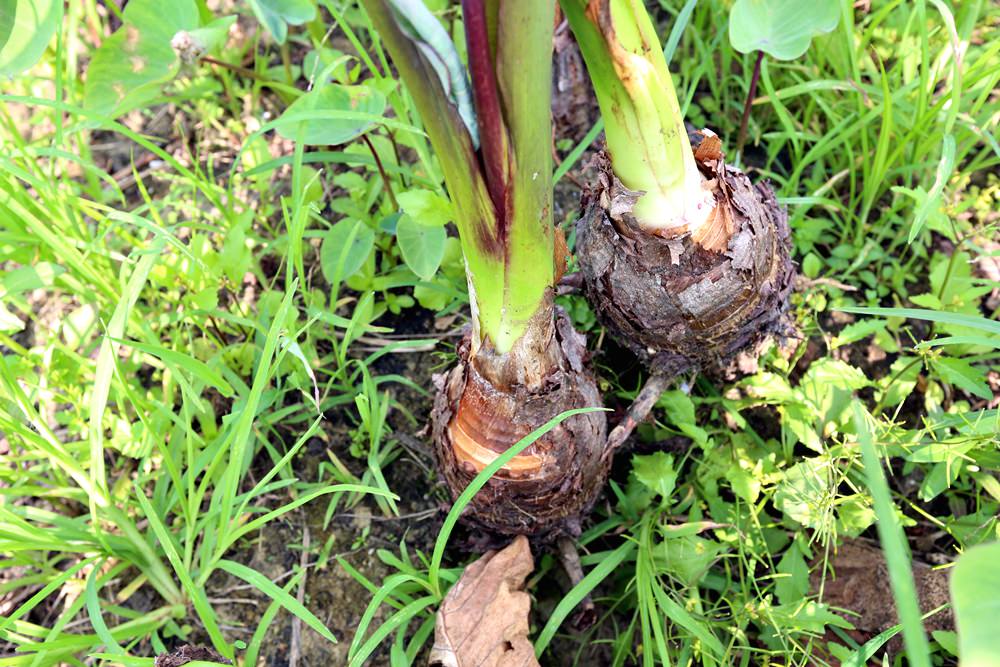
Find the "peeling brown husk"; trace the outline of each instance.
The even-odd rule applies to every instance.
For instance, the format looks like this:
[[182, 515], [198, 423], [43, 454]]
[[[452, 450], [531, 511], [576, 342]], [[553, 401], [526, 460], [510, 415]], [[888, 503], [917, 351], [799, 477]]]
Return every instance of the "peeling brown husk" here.
[[714, 135], [707, 132], [691, 136], [696, 161], [716, 199], [716, 213], [696, 234], [682, 233], [665, 238], [640, 229], [630, 212], [639, 193], [628, 191], [613, 174], [607, 156], [599, 156], [598, 178], [584, 198], [584, 212], [578, 225], [576, 254], [584, 280], [585, 291], [600, 320], [616, 338], [640, 357], [654, 372], [671, 375], [694, 370], [730, 376], [733, 356], [758, 344], [768, 335], [786, 328], [785, 318], [794, 277], [787, 216], [768, 184], [753, 185], [742, 171], [725, 164]]
[[[547, 342], [542, 358], [550, 360], [544, 377], [532, 377], [528, 383], [510, 378], [509, 365], [482, 348], [473, 356], [470, 336], [466, 336], [458, 347], [459, 361], [448, 373], [434, 377], [438, 390], [432, 415], [432, 430], [439, 467], [454, 497], [461, 493], [482, 468], [526, 435], [568, 409], [602, 406], [601, 396], [588, 365], [584, 337], [574, 330], [566, 314], [556, 307]], [[606, 419], [602, 411], [571, 416], [535, 442], [492, 477], [473, 499], [463, 517], [493, 534], [504, 536], [524, 534], [545, 542], [562, 535], [578, 536], [581, 517], [591, 508], [604, 483], [610, 461], [605, 455]]]

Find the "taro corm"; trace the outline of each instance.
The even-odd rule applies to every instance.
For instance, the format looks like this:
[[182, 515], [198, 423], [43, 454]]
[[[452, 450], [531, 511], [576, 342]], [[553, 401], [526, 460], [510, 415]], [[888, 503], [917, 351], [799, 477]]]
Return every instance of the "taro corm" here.
[[779, 326], [792, 284], [793, 270], [789, 257], [789, 233], [786, 215], [767, 184], [753, 185], [741, 171], [724, 163], [719, 137], [708, 131], [696, 133], [692, 142], [685, 128], [667, 64], [651, 21], [641, 0], [560, 0], [578, 42], [592, 80], [606, 127], [607, 151], [578, 225], [576, 252], [586, 292], [602, 323], [661, 378], [692, 370], [722, 371], [739, 351], [749, 348]]
[[[447, 33], [419, 0], [363, 0], [363, 4], [415, 104], [439, 161], [454, 209], [466, 262], [472, 317], [471, 331], [459, 346], [459, 363], [440, 379], [432, 420], [437, 459], [448, 485], [458, 495], [481, 470], [522, 437], [568, 409], [601, 406], [601, 398], [585, 357], [584, 339], [553, 301], [553, 287], [561, 270], [552, 218], [552, 128], [549, 110], [554, 4], [535, 0], [464, 0], [463, 7], [468, 63], [468, 75]], [[579, 516], [589, 508], [606, 478], [605, 417], [600, 411], [570, 417], [503, 467], [475, 497], [470, 506], [471, 519], [495, 533], [555, 537], [576, 532]]]

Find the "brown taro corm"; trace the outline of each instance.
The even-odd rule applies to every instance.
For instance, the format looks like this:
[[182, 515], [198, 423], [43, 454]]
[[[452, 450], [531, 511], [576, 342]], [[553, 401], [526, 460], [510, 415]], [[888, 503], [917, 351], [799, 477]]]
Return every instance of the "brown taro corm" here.
[[695, 370], [727, 376], [733, 359], [738, 352], [752, 349], [768, 335], [786, 329], [785, 316], [795, 273], [790, 257], [790, 236], [786, 213], [767, 184], [752, 185], [745, 173], [724, 163], [719, 139], [709, 131], [690, 136], [696, 161], [717, 201], [713, 217], [694, 234], [681, 234], [666, 238], [639, 228], [630, 211], [639, 194], [626, 189], [612, 172], [609, 159], [599, 155], [599, 178], [585, 198], [583, 215], [578, 223], [576, 253], [588, 298], [602, 323], [616, 339], [633, 351], [655, 373], [673, 375]]
[[[459, 362], [447, 373], [435, 377], [438, 390], [432, 415], [432, 429], [438, 463], [452, 493], [456, 497], [489, 462], [525, 436], [565, 410], [601, 405], [601, 396], [586, 358], [585, 337], [574, 330], [566, 314], [557, 307], [554, 322], [539, 345], [547, 349], [537, 357], [548, 360], [540, 375], [530, 382], [508, 376], [502, 363], [494, 365], [488, 352], [471, 356], [468, 336], [459, 346]], [[550, 541], [562, 535], [578, 536], [581, 518], [592, 506], [606, 479], [610, 462], [606, 445], [606, 421], [602, 411], [571, 416], [546, 434], [497, 472], [473, 498], [464, 516], [466, 520], [498, 537], [526, 534], [540, 541]]]

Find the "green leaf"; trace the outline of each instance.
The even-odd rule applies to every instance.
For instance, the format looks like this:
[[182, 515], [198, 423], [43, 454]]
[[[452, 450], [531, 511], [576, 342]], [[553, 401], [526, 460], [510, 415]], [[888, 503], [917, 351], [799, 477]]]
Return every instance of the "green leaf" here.
[[316, 6], [314, 0], [249, 0], [250, 7], [260, 22], [264, 25], [274, 38], [277, 43], [282, 44], [287, 40], [288, 25], [301, 25], [316, 18]]
[[56, 278], [67, 270], [59, 265], [47, 262], [38, 262], [31, 266], [27, 266], [12, 270], [6, 273], [0, 281], [0, 297], [4, 297], [51, 286]]
[[806, 7], [798, 0], [738, 0], [733, 4], [729, 21], [729, 36], [732, 47], [743, 54], [760, 50], [779, 60], [791, 60], [802, 56], [809, 47], [813, 37], [830, 32], [836, 28], [840, 18], [839, 6], [837, 0], [814, 0]]
[[786, 576], [775, 579], [775, 592], [781, 604], [790, 605], [802, 600], [809, 593], [809, 569], [801, 550], [794, 541], [783, 555], [777, 566], [778, 573]]
[[905, 534], [899, 520], [899, 511], [893, 500], [875, 444], [870, 416], [860, 401], [853, 403], [853, 419], [861, 451], [864, 470], [877, 518], [876, 524], [889, 575], [891, 587], [898, 617], [903, 627], [904, 643], [909, 663], [915, 667], [930, 667], [931, 663], [927, 641], [923, 626]]
[[724, 547], [717, 542], [705, 539], [696, 535], [683, 535], [678, 537], [667, 536], [661, 544], [654, 556], [658, 557], [658, 564], [665, 571], [674, 575], [687, 586], [696, 586], [714, 562]]
[[131, 347], [144, 353], [149, 354], [171, 365], [181, 369], [200, 379], [206, 384], [215, 388], [225, 397], [231, 397], [235, 393], [232, 387], [220, 374], [203, 362], [186, 354], [157, 345], [131, 340], [123, 340], [109, 336], [114, 342]]
[[976, 667], [1000, 667], [1000, 654], [997, 650], [997, 620], [1000, 616], [1000, 541], [969, 548], [958, 560], [952, 572], [950, 583], [951, 595], [957, 623], [958, 637], [958, 651], [961, 665], [970, 665]]
[[10, 36], [14, 26], [15, 17], [18, 4], [16, 0], [5, 0], [0, 6], [0, 51], [1, 53]]
[[674, 467], [674, 456], [663, 452], [656, 452], [649, 455], [635, 455], [632, 459], [633, 473], [637, 480], [650, 489], [658, 493], [666, 500], [670, 497], [676, 485], [677, 473]]
[[1000, 334], [1000, 322], [992, 320], [979, 316], [932, 310], [901, 308], [882, 308], [842, 307], [834, 310], [848, 313], [874, 315], [884, 317], [897, 317], [918, 319], [974, 328], [989, 333]]
[[446, 199], [435, 192], [424, 189], [414, 189], [399, 193], [396, 197], [401, 209], [415, 221], [427, 226], [443, 226], [454, 219], [454, 213], [451, 203]]
[[161, 2], [157, 0], [130, 0], [123, 13], [124, 25], [101, 44], [95, 53], [88, 68], [84, 90], [84, 106], [99, 113], [116, 116], [149, 102], [159, 96], [161, 86], [172, 79], [178, 71], [179, 59], [170, 43], [178, 32], [194, 30], [200, 24], [195, 0], [177, 0], [173, 2]]
[[943, 380], [969, 393], [989, 401], [993, 398], [993, 394], [985, 379], [984, 373], [961, 358], [941, 357], [932, 361], [932, 365]]
[[33, 66], [43, 54], [54, 33], [59, 27], [61, 0], [5, 0], [0, 6], [0, 77], [17, 75]]
[[373, 86], [356, 85], [350, 86], [330, 83], [318, 86], [292, 103], [278, 119], [275, 126], [278, 134], [287, 139], [301, 142], [306, 145], [336, 145], [348, 142], [364, 133], [382, 118], [386, 104], [386, 97]]
[[327, 627], [311, 612], [286, 591], [279, 587], [266, 577], [255, 570], [239, 563], [223, 559], [218, 562], [218, 568], [250, 584], [280, 604], [327, 640], [336, 644], [336, 639]]
[[404, 260], [409, 268], [419, 277], [425, 280], [430, 280], [436, 272], [444, 255], [445, 245], [447, 234], [445, 228], [440, 226], [429, 226], [418, 223], [408, 215], [404, 215], [398, 221], [396, 231], [397, 243]]
[[828, 479], [830, 475], [830, 462], [822, 457], [813, 457], [805, 460], [789, 468], [785, 473], [785, 477], [778, 486], [774, 498], [775, 504], [784, 512], [787, 517], [805, 526], [816, 529], [822, 527], [829, 518], [834, 498]]
[[193, 44], [200, 53], [215, 53], [225, 45], [231, 27], [236, 21], [238, 17], [234, 15], [217, 18], [201, 28], [188, 31]]
[[927, 196], [922, 202], [916, 212], [909, 232], [908, 243], [912, 244], [924, 225], [929, 215], [940, 208], [944, 186], [951, 177], [954, 170], [956, 155], [956, 143], [953, 135], [947, 134], [944, 138], [942, 145], [942, 154], [936, 172], [935, 180]]
[[335, 284], [355, 274], [362, 266], [374, 247], [375, 232], [362, 222], [355, 220], [342, 220], [336, 224], [324, 235], [320, 251], [320, 264], [323, 275], [330, 284]]

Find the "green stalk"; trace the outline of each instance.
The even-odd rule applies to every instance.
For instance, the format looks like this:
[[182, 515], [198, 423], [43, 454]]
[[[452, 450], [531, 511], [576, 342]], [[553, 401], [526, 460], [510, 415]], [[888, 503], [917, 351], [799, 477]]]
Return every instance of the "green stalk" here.
[[[474, 63], [493, 72], [494, 87], [485, 89], [482, 76], [473, 78], [478, 123], [470, 125], [460, 112], [461, 100], [451, 92], [464, 89], [457, 80], [451, 44], [441, 44], [439, 31], [426, 21], [438, 21], [418, 2], [411, 0], [361, 0], [403, 83], [410, 93], [441, 166], [454, 209], [466, 263], [477, 350], [484, 343], [501, 355], [508, 354], [537, 322], [551, 321], [551, 315], [538, 311], [551, 307], [548, 295], [554, 279], [552, 208], [551, 120], [547, 103], [551, 90], [551, 46], [555, 7], [529, 0], [481, 0], [471, 3], [483, 19], [478, 30], [467, 26], [471, 53], [478, 43], [488, 58]], [[479, 144], [469, 128], [478, 127]]]
[[666, 235], [694, 230], [705, 221], [713, 207], [712, 197], [701, 187], [702, 179], [695, 162], [668, 66], [653, 25], [641, 0], [559, 0], [573, 31], [588, 69], [605, 122], [606, 139], [614, 173], [626, 188], [644, 193], [636, 202], [632, 213], [642, 228]]

